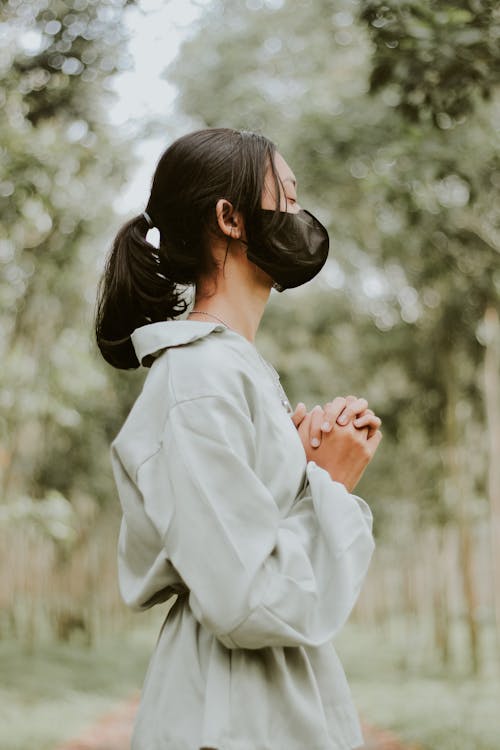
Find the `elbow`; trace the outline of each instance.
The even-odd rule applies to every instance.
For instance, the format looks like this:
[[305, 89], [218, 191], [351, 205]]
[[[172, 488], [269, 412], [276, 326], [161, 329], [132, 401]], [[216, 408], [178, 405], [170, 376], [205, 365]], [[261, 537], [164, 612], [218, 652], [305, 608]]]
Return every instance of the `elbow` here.
[[[268, 606], [262, 600], [250, 610], [240, 611], [240, 616], [229, 617], [227, 606], [212, 607], [200, 606], [199, 600], [191, 593], [189, 603], [194, 616], [206, 630], [210, 632], [228, 649], [258, 649], [277, 646], [319, 646], [330, 640], [334, 633], [331, 629], [331, 622], [325, 627], [325, 615], [317, 591], [310, 590], [306, 594], [302, 592], [301, 601], [277, 602]], [[291, 600], [295, 599], [291, 591]]]
[[252, 624], [248, 623], [227, 633], [217, 635], [217, 637], [224, 646], [229, 649], [248, 649], [253, 650], [272, 647], [296, 647], [301, 646], [318, 647], [332, 640], [340, 629], [343, 623], [338, 623], [334, 628], [328, 627], [322, 628], [315, 632], [305, 633], [296, 630], [286, 625], [276, 629], [257, 629]]
[[269, 608], [263, 604], [254, 609], [240, 624], [229, 631], [217, 634], [218, 638], [225, 647], [231, 649], [259, 649], [267, 647], [296, 647], [301, 646], [318, 647], [331, 640], [343, 624], [334, 613], [327, 613], [328, 607], [321, 606], [315, 594], [314, 601], [303, 601], [299, 609], [287, 617], [285, 612]]
[[317, 550], [311, 569], [294, 578], [290, 575], [263, 576], [248, 587], [234, 588], [231, 597], [227, 591], [205, 592], [199, 599], [191, 589], [189, 603], [194, 617], [228, 649], [259, 649], [267, 647], [318, 647], [334, 639], [346, 623], [357, 600], [365, 578], [375, 546], [372, 533], [363, 525], [338, 556], [330, 554], [324, 546]]

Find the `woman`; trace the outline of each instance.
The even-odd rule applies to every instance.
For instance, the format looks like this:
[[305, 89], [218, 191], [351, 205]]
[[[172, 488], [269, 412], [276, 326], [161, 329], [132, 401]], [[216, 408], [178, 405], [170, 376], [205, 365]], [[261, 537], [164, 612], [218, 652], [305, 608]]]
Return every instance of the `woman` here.
[[[292, 413], [275, 370], [260, 355], [253, 341], [272, 286], [280, 290], [306, 282], [320, 271], [328, 252], [327, 230], [297, 203], [295, 176], [272, 142], [260, 134], [215, 127], [182, 136], [163, 153], [156, 168], [146, 211], [125, 224], [117, 235], [103, 275], [96, 318], [97, 341], [104, 358], [118, 368], [150, 367], [143, 389], [111, 446], [111, 459], [123, 513], [118, 545], [118, 570], [121, 595], [128, 606], [139, 611], [178, 596], [165, 618], [146, 675], [132, 739], [132, 750], [335, 750], [360, 746], [364, 739], [344, 672], [332, 643], [355, 604], [374, 549], [371, 508], [351, 492], [380, 442], [379, 421], [364, 399], [339, 397], [307, 414], [303, 403]], [[145, 238], [152, 226], [160, 232], [158, 252]], [[196, 289], [191, 311], [184, 295], [190, 284]]]

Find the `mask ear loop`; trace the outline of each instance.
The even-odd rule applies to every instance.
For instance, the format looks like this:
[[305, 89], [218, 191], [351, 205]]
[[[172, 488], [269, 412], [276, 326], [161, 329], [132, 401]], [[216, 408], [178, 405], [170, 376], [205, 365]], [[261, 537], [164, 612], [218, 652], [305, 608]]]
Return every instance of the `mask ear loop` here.
[[240, 238], [234, 238], [230, 235], [229, 234], [227, 242], [225, 255], [223, 265], [223, 272], [224, 270], [226, 261], [231, 241], [236, 240], [246, 245], [248, 245], [248, 243]]
[[227, 257], [229, 250], [230, 243], [232, 238], [230, 237], [229, 237], [227, 242], [224, 260], [222, 269], [224, 275], [224, 271]]

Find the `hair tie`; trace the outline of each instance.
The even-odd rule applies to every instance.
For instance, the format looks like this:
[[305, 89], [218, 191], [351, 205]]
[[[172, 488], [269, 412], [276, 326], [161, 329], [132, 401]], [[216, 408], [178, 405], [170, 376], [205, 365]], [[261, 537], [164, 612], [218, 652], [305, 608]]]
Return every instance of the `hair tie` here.
[[154, 224], [151, 218], [147, 212], [143, 210], [142, 214], [146, 220], [149, 226], [152, 228], [154, 227]]
[[150, 217], [148, 213], [145, 210], [142, 214], [146, 220], [149, 226], [149, 228], [146, 233], [145, 238], [146, 242], [151, 245], [156, 249], [159, 249], [160, 243], [160, 234], [159, 229], [155, 226]]

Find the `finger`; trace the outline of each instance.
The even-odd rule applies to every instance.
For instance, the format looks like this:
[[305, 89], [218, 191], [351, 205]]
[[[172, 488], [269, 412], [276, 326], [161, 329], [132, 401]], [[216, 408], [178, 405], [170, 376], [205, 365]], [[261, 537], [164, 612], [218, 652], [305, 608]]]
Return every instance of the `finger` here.
[[298, 428], [300, 424], [304, 418], [307, 413], [306, 405], [302, 402], [299, 402], [296, 407], [295, 410], [291, 416], [291, 418], [296, 428]]
[[335, 397], [333, 401], [325, 403], [324, 410], [323, 421], [321, 426], [322, 432], [329, 432], [333, 427], [337, 419], [337, 418], [344, 408], [346, 404], [346, 399], [343, 397]]
[[348, 402], [344, 410], [340, 416], [337, 421], [339, 424], [344, 425], [348, 423], [352, 419], [356, 417], [358, 413], [362, 412], [367, 408], [368, 404], [367, 400], [363, 398], [358, 398]]
[[355, 436], [355, 439], [359, 440], [364, 443], [369, 437], [369, 426], [359, 427], [354, 427], [354, 422], [350, 422], [343, 428], [345, 429], [352, 430]]
[[367, 408], [367, 409], [364, 410], [360, 412], [358, 412], [357, 417], [358, 418], [363, 416], [366, 414], [370, 414], [374, 415], [374, 413], [372, 409]]
[[370, 428], [374, 427], [376, 430], [382, 424], [382, 420], [378, 417], [372, 413], [366, 413], [361, 416], [358, 416], [354, 421], [354, 427], [360, 427], [369, 426]]
[[380, 426], [382, 422], [379, 417], [377, 417], [371, 409], [367, 409], [357, 416], [353, 423], [356, 428], [360, 428], [368, 426], [368, 438], [371, 438], [376, 431]]
[[355, 429], [360, 429], [367, 430], [368, 432], [366, 437], [371, 438], [376, 431], [380, 425], [379, 423], [375, 423], [371, 424], [367, 424], [360, 426], [356, 426]]
[[370, 444], [372, 450], [372, 454], [374, 453], [383, 437], [383, 433], [379, 430], [375, 430], [377, 431], [369, 438], [368, 437], [369, 446]]
[[304, 446], [309, 443], [309, 437], [311, 418], [311, 413], [306, 413], [305, 417], [301, 422], [297, 429], [300, 437]]
[[317, 448], [321, 443], [321, 425], [324, 420], [323, 415], [323, 408], [317, 404], [311, 411], [311, 418], [309, 436], [310, 443], [313, 448]]

